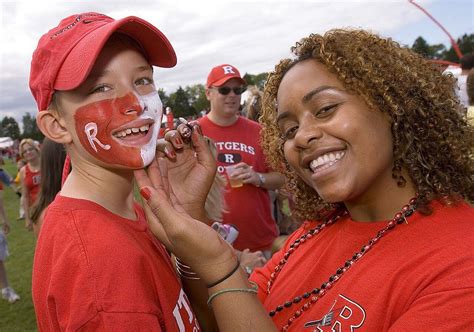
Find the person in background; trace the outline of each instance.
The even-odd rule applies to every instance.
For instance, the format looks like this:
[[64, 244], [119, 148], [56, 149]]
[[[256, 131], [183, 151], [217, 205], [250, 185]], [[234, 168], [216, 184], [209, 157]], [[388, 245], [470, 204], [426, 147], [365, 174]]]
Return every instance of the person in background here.
[[460, 60], [460, 64], [461, 72], [460, 76], [458, 78], [458, 84], [459, 88], [458, 93], [461, 103], [466, 107], [470, 105], [469, 101], [469, 97], [467, 91], [467, 80], [469, 73], [474, 67], [474, 52], [472, 53], [463, 55]]
[[[4, 262], [9, 255], [8, 246], [6, 235], [8, 235], [10, 228], [9, 223], [4, 214], [2, 214], [0, 210], [0, 220], [1, 224], [0, 235], [0, 285], [1, 295], [3, 299], [8, 301], [9, 303], [13, 303], [21, 299], [20, 297], [15, 291], [9, 284], [6, 269]], [[3, 192], [4, 191], [0, 190], [0, 209], [4, 210], [3, 209]]]
[[258, 122], [258, 119], [261, 114], [261, 108], [263, 96], [263, 92], [260, 91], [257, 86], [248, 86], [247, 89], [248, 95], [246, 100], [244, 106], [245, 113], [248, 119]]
[[[245, 90], [245, 83], [236, 67], [228, 64], [223, 64], [213, 68], [208, 75], [206, 86], [206, 96], [210, 103], [210, 112], [204, 117], [198, 119], [204, 135], [211, 138], [215, 142], [217, 150], [218, 172], [222, 174], [226, 174], [229, 179], [228, 189], [225, 194], [225, 201], [228, 212], [224, 214], [223, 220], [224, 224], [233, 224], [239, 229], [239, 236], [233, 244], [235, 248], [241, 251], [247, 249], [251, 251], [261, 250], [267, 258], [270, 257], [272, 243], [279, 234], [272, 213], [268, 190], [274, 190], [281, 187], [284, 181], [280, 173], [274, 172], [266, 165], [261, 147], [258, 139], [261, 126], [257, 123], [239, 115], [241, 95]], [[231, 168], [236, 171], [229, 175]]]
[[472, 124], [470, 125], [474, 125], [474, 68], [469, 71], [466, 82], [466, 88], [469, 102], [469, 106], [467, 108], [467, 115], [468, 121]]
[[25, 226], [29, 231], [33, 230], [33, 224], [30, 218], [29, 208], [35, 203], [40, 187], [39, 187], [41, 179], [40, 160], [40, 150], [38, 144], [31, 139], [24, 139], [20, 142], [19, 149], [21, 158], [25, 161], [25, 165], [20, 170], [20, 180], [23, 200], [22, 200], [25, 219]]
[[470, 70], [474, 68], [474, 52], [467, 54], [463, 55], [460, 60], [460, 66], [453, 68], [449, 68], [444, 71], [444, 73], [449, 73], [456, 77], [457, 81], [455, 88], [456, 93], [462, 105], [467, 108], [469, 105], [467, 90], [467, 78]]
[[[297, 227], [291, 215], [291, 200], [289, 195], [281, 188], [269, 191], [271, 202], [272, 203], [271, 208], [278, 227], [279, 236], [275, 240], [271, 248], [272, 253], [276, 252], [278, 247], [287, 236], [289, 234], [294, 231]], [[259, 90], [257, 86], [251, 86], [247, 88], [248, 94], [244, 107], [246, 116], [251, 120], [258, 122], [261, 112], [263, 96], [263, 92]]]
[[[312, 34], [295, 44], [293, 58], [283, 59], [269, 76], [265, 89], [261, 121], [264, 127], [262, 144], [273, 169], [284, 172], [287, 186], [294, 198], [293, 210], [304, 222], [262, 269], [255, 270], [248, 281], [232, 250], [205, 225], [182, 212], [179, 201], [173, 195], [173, 183], [166, 187], [166, 173], [155, 167], [135, 172], [135, 177], [147, 203], [147, 217], [153, 232], [208, 285], [209, 302], [221, 330], [284, 331], [325, 330], [404, 331], [474, 331], [474, 207], [473, 157], [474, 129], [467, 121], [454, 90], [456, 79], [442, 74], [418, 54], [392, 40], [367, 31], [354, 29], [335, 29], [322, 34]], [[206, 238], [205, 245], [197, 239]]]
[[24, 201], [24, 197], [22, 194], [22, 189], [20, 176], [20, 172], [21, 168], [25, 165], [25, 163], [23, 159], [19, 158], [16, 163], [17, 169], [17, 173], [14, 180], [13, 181], [15, 188], [14, 190], [19, 197], [20, 199], [19, 209], [19, 213], [16, 221], [23, 220], [25, 216], [24, 208], [24, 204], [23, 199]]
[[39, 193], [36, 201], [30, 209], [30, 219], [33, 224], [33, 231], [36, 237], [38, 237], [43, 220], [44, 214], [48, 205], [53, 201], [57, 193], [61, 190], [62, 176], [66, 153], [63, 145], [55, 142], [45, 137], [41, 149], [41, 166], [42, 174]]
[[[17, 294], [13, 288], [9, 286], [6, 269], [4, 262], [9, 254], [8, 249], [8, 245], [6, 236], [10, 231], [10, 225], [7, 216], [5, 212], [3, 196], [4, 192], [2, 183], [0, 181], [0, 247], [0, 286], [1, 294], [2, 298], [6, 300], [11, 303], [13, 303], [20, 300], [20, 296]], [[3, 158], [2, 160], [2, 166], [3, 164]]]

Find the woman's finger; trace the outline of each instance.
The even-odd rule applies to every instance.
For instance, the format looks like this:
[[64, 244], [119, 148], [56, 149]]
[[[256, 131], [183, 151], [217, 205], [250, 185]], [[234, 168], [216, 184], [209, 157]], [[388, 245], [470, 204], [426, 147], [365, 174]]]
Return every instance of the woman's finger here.
[[192, 138], [192, 142], [195, 150], [197, 159], [199, 164], [212, 168], [217, 169], [216, 161], [206, 140], [200, 133], [200, 130], [193, 130], [191, 138]]
[[184, 145], [184, 143], [178, 131], [176, 130], [169, 130], [164, 136], [165, 140], [170, 141], [173, 146], [176, 149], [182, 149]]
[[165, 188], [163, 182], [161, 168], [159, 165], [159, 161], [164, 159], [162, 158], [155, 158], [152, 163], [151, 163], [147, 169], [147, 173], [153, 187], [157, 189], [160, 188]]
[[162, 138], [157, 141], [157, 148], [156, 146], [157, 153], [157, 157], [162, 157], [163, 155], [170, 159], [174, 160], [176, 157], [176, 153], [175, 151], [172, 143]]
[[145, 169], [139, 169], [134, 171], [134, 175], [137, 185], [139, 188], [146, 187], [152, 187], [153, 185]]

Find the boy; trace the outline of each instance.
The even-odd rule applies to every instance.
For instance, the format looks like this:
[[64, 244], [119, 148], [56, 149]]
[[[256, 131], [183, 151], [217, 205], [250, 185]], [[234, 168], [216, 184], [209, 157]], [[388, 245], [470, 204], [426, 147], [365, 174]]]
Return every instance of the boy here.
[[67, 17], [41, 38], [32, 59], [30, 86], [39, 108], [37, 119], [38, 126], [48, 138], [65, 145], [73, 167], [61, 191], [47, 210], [36, 250], [33, 271], [33, 297], [39, 330], [90, 330], [199, 331], [199, 325], [164, 248], [149, 231], [141, 208], [133, 199], [133, 170], [145, 167], [153, 160], [162, 112], [162, 105], [154, 85], [152, 65], [172, 68], [176, 63], [175, 53], [167, 38], [151, 24], [137, 17], [127, 17], [118, 21], [99, 13], [84, 13]]

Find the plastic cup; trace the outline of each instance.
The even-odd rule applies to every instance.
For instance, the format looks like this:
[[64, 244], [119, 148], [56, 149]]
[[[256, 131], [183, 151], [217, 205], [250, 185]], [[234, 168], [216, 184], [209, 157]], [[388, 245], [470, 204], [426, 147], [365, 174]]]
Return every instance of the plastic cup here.
[[241, 179], [235, 178], [232, 177], [234, 173], [239, 169], [234, 166], [236, 165], [230, 165], [225, 167], [226, 169], [226, 173], [227, 173], [230, 185], [233, 188], [238, 188], [243, 186], [243, 183]]

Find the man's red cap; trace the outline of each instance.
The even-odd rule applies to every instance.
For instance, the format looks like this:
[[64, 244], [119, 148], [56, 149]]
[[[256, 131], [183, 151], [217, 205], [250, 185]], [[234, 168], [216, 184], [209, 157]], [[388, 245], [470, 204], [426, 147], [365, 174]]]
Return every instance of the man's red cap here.
[[144, 55], [151, 65], [168, 68], [176, 65], [176, 55], [172, 46], [164, 34], [151, 24], [144, 20], [137, 17], [131, 16], [118, 20], [113, 19], [100, 13], [88, 12], [90, 13], [75, 14], [63, 19], [57, 26], [41, 37], [32, 58], [29, 85], [40, 111], [47, 109], [50, 103], [55, 90], [71, 90], [77, 87], [86, 79], [105, 43], [114, 32], [120, 32], [134, 39], [144, 51]]
[[218, 87], [224, 85], [229, 79], [236, 78], [240, 80], [242, 84], [246, 84], [245, 80], [241, 77], [240, 73], [237, 68], [231, 65], [227, 64], [223, 64], [213, 68], [209, 74], [207, 80], [206, 86], [209, 87], [214, 86]]

